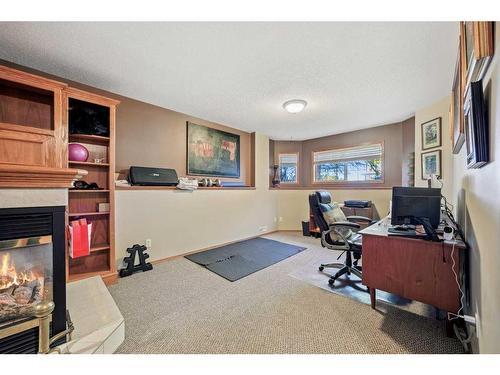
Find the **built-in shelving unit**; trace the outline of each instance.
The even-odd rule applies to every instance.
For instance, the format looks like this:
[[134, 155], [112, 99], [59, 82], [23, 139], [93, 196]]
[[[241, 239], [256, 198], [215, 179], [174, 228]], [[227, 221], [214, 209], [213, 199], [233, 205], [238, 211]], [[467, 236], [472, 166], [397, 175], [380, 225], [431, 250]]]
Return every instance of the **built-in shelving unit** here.
[[93, 216], [108, 215], [111, 213], [109, 212], [76, 212], [71, 213], [71, 211], [68, 215], [69, 217], [76, 218], [80, 218], [88, 216]]
[[69, 193], [81, 194], [85, 193], [85, 194], [89, 193], [88, 194], [98, 193], [109, 192], [111, 191], [106, 189], [92, 190], [94, 189], [85, 190], [71, 189], [70, 188]]
[[71, 142], [84, 142], [101, 143], [105, 143], [103, 144], [109, 143], [110, 139], [110, 137], [99, 136], [95, 135], [81, 134], [71, 134], [70, 133], [69, 138]]
[[70, 188], [73, 179], [81, 177], [84, 173], [80, 168], [69, 169], [66, 162], [67, 138], [62, 119], [65, 110], [62, 99], [66, 84], [0, 65], [0, 187], [40, 188], [53, 187]]
[[[89, 158], [86, 162], [68, 161], [68, 165], [84, 169], [89, 173], [84, 179], [87, 183], [97, 183], [99, 190], [84, 190], [70, 189], [68, 201], [68, 222], [82, 218], [86, 218], [92, 225], [90, 252], [88, 256], [73, 259], [67, 255], [67, 278], [70, 282], [98, 275], [102, 276], [105, 282], [113, 282], [116, 278], [114, 227], [114, 185], [115, 155], [115, 114], [118, 101], [98, 95], [93, 94], [80, 90], [69, 88], [65, 92], [68, 111], [67, 122], [69, 130], [71, 130], [71, 111], [88, 105], [95, 111], [102, 111], [102, 118], [106, 119], [109, 136], [86, 134], [78, 134], [68, 131], [69, 142], [82, 144], [89, 152]], [[103, 212], [98, 211], [99, 203], [109, 203], [109, 211]]]
[[[109, 163], [105, 163], [87, 162], [69, 161], [69, 165], [73, 165], [88, 166], [100, 167], [107, 168], [110, 166]], [[79, 143], [81, 143], [80, 141]]]

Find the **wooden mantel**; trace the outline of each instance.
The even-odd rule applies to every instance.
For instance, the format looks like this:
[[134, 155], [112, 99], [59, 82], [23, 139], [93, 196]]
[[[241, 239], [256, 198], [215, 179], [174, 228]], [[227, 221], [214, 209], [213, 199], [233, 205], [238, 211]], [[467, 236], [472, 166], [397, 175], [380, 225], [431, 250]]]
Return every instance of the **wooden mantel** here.
[[67, 188], [72, 187], [73, 180], [79, 179], [88, 174], [86, 170], [66, 168], [58, 168], [31, 166], [5, 164], [0, 164], [0, 188]]

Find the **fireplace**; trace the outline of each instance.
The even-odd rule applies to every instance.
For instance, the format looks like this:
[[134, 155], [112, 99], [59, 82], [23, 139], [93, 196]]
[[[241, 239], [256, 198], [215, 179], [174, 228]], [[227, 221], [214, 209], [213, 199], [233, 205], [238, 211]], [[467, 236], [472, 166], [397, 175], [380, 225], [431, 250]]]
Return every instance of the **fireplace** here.
[[[54, 301], [55, 305], [51, 323], [51, 336], [66, 330], [65, 229], [65, 206], [59, 206], [55, 207], [17, 208], [0, 209], [0, 353], [36, 353], [38, 349], [38, 320], [33, 317], [33, 309], [38, 303]], [[64, 343], [63, 338], [54, 345]]]
[[42, 236], [0, 241], [0, 325], [15, 322], [31, 316], [35, 305], [42, 302], [48, 302], [53, 300], [52, 235]]

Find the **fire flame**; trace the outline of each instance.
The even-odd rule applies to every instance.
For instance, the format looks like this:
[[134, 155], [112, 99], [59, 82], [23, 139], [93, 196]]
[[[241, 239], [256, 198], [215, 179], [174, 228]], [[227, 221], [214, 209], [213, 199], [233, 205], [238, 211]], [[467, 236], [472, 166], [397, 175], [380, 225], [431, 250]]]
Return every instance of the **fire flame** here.
[[3, 254], [1, 259], [0, 276], [0, 289], [6, 289], [12, 286], [18, 286], [23, 285], [32, 281], [40, 278], [31, 271], [17, 271], [14, 263], [9, 252]]

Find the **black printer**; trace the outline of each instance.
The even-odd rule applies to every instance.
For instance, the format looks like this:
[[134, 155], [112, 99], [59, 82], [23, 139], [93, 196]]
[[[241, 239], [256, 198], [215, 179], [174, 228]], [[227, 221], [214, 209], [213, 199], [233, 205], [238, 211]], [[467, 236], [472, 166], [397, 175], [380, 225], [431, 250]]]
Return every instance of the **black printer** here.
[[131, 185], [154, 186], [174, 186], [178, 184], [178, 177], [175, 169], [149, 167], [131, 166], [129, 172], [128, 179]]

